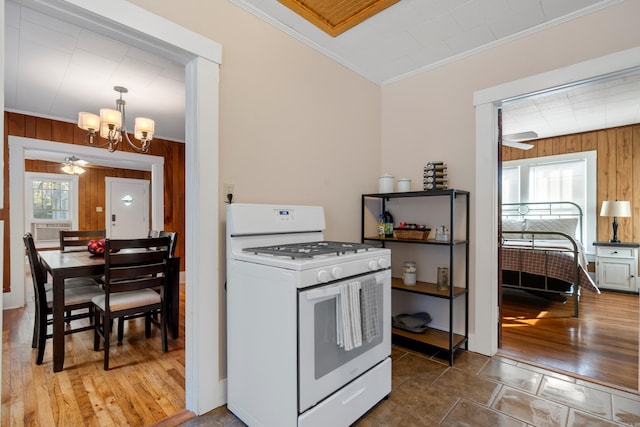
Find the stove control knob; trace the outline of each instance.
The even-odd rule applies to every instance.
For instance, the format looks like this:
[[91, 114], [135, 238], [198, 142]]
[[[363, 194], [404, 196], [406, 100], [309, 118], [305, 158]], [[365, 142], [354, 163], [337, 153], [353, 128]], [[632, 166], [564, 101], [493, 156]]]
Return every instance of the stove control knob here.
[[378, 263], [379, 267], [385, 269], [389, 267], [389, 263], [388, 263], [387, 259], [383, 258], [380, 258], [378, 261]]
[[342, 277], [342, 268], [340, 267], [335, 267], [331, 270], [331, 274], [334, 279], [338, 279]]
[[369, 269], [373, 271], [373, 270], [377, 270], [379, 268], [378, 266], [378, 262], [375, 260], [370, 260], [368, 264]]
[[319, 282], [324, 283], [328, 282], [329, 280], [329, 275], [328, 271], [324, 270], [319, 270], [317, 273], [317, 278]]

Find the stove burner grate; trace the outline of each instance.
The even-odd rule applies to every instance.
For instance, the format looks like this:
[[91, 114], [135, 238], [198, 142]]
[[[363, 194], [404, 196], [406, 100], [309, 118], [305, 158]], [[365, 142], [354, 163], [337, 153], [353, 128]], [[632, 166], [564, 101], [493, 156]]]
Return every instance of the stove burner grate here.
[[247, 248], [242, 249], [245, 252], [251, 252], [258, 254], [290, 257], [291, 259], [310, 258], [320, 255], [327, 255], [334, 254], [337, 256], [365, 251], [375, 247], [371, 245], [357, 243], [326, 241], [321, 241], [317, 242], [307, 242], [270, 246]]

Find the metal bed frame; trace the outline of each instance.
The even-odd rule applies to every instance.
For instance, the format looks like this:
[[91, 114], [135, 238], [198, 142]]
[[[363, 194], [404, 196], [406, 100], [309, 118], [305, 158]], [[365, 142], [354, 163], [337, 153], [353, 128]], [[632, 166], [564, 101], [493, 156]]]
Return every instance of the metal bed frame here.
[[[577, 241], [582, 241], [583, 231], [583, 214], [580, 206], [572, 202], [533, 202], [529, 203], [507, 203], [502, 205], [502, 219], [516, 220], [535, 219], [578, 218], [579, 240], [562, 232], [544, 231], [502, 231], [501, 246], [508, 247], [509, 235], [511, 239], [523, 241], [522, 236], [526, 235], [526, 240], [530, 241], [530, 246], [518, 246], [517, 250], [528, 251], [540, 251], [544, 252], [545, 263], [544, 268], [545, 274], [539, 277], [542, 282], [541, 287], [530, 286], [523, 284], [523, 271], [517, 271], [518, 283], [502, 283], [503, 287], [564, 295], [573, 297], [574, 305], [574, 316], [579, 317], [579, 297], [581, 288], [579, 274], [579, 251]], [[574, 279], [567, 290], [552, 289], [548, 272], [548, 257], [553, 252], [562, 252], [573, 253], [573, 275]], [[572, 249], [542, 249], [534, 247], [536, 240], [544, 240], [552, 235], [557, 240], [559, 235], [561, 241], [570, 243]], [[522, 238], [517, 238], [518, 234]]]

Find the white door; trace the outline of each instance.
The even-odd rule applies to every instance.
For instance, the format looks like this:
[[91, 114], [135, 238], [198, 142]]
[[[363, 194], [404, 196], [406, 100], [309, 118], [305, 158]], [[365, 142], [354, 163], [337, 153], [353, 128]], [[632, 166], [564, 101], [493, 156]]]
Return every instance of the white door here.
[[147, 237], [149, 226], [149, 181], [145, 180], [118, 178], [105, 178], [106, 184], [106, 212], [105, 216], [106, 232], [107, 236], [111, 238], [130, 238]]

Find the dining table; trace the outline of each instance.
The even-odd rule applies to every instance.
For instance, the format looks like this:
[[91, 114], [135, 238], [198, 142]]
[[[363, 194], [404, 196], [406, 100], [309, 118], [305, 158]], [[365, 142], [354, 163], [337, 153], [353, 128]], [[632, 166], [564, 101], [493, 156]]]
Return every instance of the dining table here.
[[[52, 339], [53, 351], [53, 371], [58, 372], [63, 370], [65, 353], [64, 285], [65, 279], [77, 277], [100, 276], [104, 274], [105, 261], [104, 256], [95, 256], [86, 251], [39, 250], [43, 266], [52, 277], [53, 309]], [[169, 261], [167, 283], [165, 289], [165, 304], [167, 304], [168, 322], [167, 326], [173, 338], [177, 339], [179, 335], [179, 315], [180, 287], [179, 279], [180, 257], [170, 257]]]

